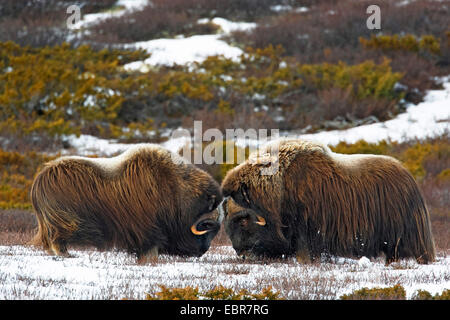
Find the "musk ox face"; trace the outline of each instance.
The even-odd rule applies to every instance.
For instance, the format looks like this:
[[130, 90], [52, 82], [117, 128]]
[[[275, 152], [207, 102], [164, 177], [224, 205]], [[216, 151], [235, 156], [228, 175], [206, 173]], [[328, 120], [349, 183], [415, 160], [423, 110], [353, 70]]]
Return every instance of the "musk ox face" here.
[[208, 250], [212, 240], [219, 230], [221, 219], [217, 208], [222, 199], [221, 187], [208, 173], [188, 163], [179, 156], [159, 146], [150, 144], [141, 144], [116, 157], [106, 158], [62, 157], [47, 164], [36, 177], [31, 190], [31, 199], [38, 222], [38, 232], [33, 242], [42, 246], [52, 254], [67, 255], [67, 244], [90, 245], [102, 249], [115, 247], [136, 254], [139, 260], [144, 262], [160, 253], [188, 256], [199, 256]]
[[[167, 253], [188, 256], [201, 256], [209, 249], [211, 242], [218, 232], [224, 215], [219, 212], [218, 207], [222, 200], [222, 194], [219, 186], [215, 181], [211, 180], [209, 185], [199, 198], [193, 201], [192, 207], [186, 209], [187, 215], [190, 221], [185, 225], [184, 232], [188, 234], [187, 243], [191, 243], [191, 245], [181, 243], [178, 245], [177, 239], [172, 239], [175, 244], [174, 249], [162, 250]], [[195, 169], [198, 170], [197, 174], [206, 174], [199, 169]]]
[[[274, 258], [279, 257], [285, 254], [289, 251], [289, 245], [284, 236], [278, 233], [272, 221], [268, 221], [263, 216], [268, 216], [262, 212], [264, 211], [257, 208], [251, 208], [251, 203], [249, 202], [238, 204], [232, 196], [225, 198], [223, 205], [225, 213], [225, 217], [224, 222], [225, 230], [230, 239], [237, 254], [243, 258], [252, 258], [265, 257]], [[233, 195], [238, 199], [246, 199], [249, 195], [247, 191], [242, 195]]]

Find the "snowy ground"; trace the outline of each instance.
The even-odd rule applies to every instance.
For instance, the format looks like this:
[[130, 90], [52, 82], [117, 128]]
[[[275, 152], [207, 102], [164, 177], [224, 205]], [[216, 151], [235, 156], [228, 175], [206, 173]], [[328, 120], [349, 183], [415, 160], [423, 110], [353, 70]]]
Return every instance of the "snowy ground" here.
[[[152, 55], [144, 61], [137, 61], [124, 65], [125, 70], [130, 71], [138, 70], [142, 72], [147, 72], [153, 66], [159, 65], [172, 66], [176, 64], [180, 65], [195, 62], [200, 62], [204, 60], [209, 56], [222, 55], [227, 58], [234, 59], [238, 59], [243, 52], [240, 48], [230, 45], [219, 38], [234, 31], [242, 31], [249, 30], [256, 27], [256, 23], [244, 22], [233, 22], [223, 18], [217, 17], [210, 19], [200, 19], [197, 23], [212, 23], [220, 27], [217, 34], [198, 35], [187, 37], [180, 35], [174, 38], [164, 39], [156, 39], [126, 44], [126, 48], [136, 48], [143, 49]], [[140, 10], [148, 4], [148, 0], [119, 0], [116, 4], [116, 9], [98, 13], [87, 14], [82, 16], [81, 20], [68, 27], [75, 32], [85, 32], [90, 27], [106, 19], [120, 17], [127, 13]], [[74, 35], [70, 35], [69, 39], [73, 39]]]
[[165, 39], [157, 39], [129, 44], [125, 47], [143, 49], [152, 55], [144, 61], [138, 61], [129, 63], [124, 66], [125, 70], [131, 71], [138, 70], [142, 72], [146, 72], [153, 66], [159, 65], [172, 66], [176, 64], [181, 65], [188, 64], [194, 62], [201, 62], [210, 56], [221, 55], [228, 59], [238, 60], [243, 53], [242, 49], [230, 45], [226, 42], [220, 39], [222, 36], [238, 30], [242, 31], [249, 30], [256, 27], [256, 23], [240, 22], [233, 22], [219, 17], [211, 19], [200, 19], [198, 23], [206, 23], [210, 22], [219, 26], [219, 30], [218, 34], [197, 35], [189, 37], [185, 37], [181, 35], [175, 38]]
[[68, 25], [69, 28], [73, 30], [78, 30], [83, 28], [87, 28], [101, 21], [111, 18], [119, 17], [125, 14], [125, 13], [140, 10], [148, 4], [148, 0], [118, 0], [116, 4], [116, 9], [108, 11], [96, 13], [87, 14], [82, 16], [80, 21], [78, 21], [72, 25]]
[[420, 265], [411, 259], [385, 266], [381, 259], [371, 261], [364, 257], [358, 260], [343, 258], [335, 258], [330, 262], [308, 265], [298, 264], [293, 258], [282, 261], [249, 262], [239, 259], [230, 246], [211, 247], [205, 255], [199, 258], [185, 258], [169, 256], [160, 256], [158, 262], [150, 265], [137, 265], [133, 257], [121, 252], [75, 251], [71, 250], [72, 258], [53, 257], [39, 250], [21, 246], [0, 246], [0, 299], [119, 299], [126, 298], [143, 299], [146, 293], [154, 293], [160, 291], [159, 284], [169, 287], [199, 287], [201, 292], [221, 285], [239, 290], [244, 288], [255, 293], [260, 293], [262, 289], [271, 286], [287, 299], [337, 299], [342, 295], [363, 287], [385, 287], [397, 284], [403, 285], [409, 298], [419, 289], [428, 291], [434, 294], [450, 288], [450, 256], [438, 258], [435, 263], [428, 265]]

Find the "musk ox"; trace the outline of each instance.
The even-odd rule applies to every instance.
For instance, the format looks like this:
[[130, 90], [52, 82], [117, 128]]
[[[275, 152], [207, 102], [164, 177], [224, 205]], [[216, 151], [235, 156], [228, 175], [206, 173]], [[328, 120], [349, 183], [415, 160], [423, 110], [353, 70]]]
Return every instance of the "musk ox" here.
[[109, 158], [87, 158], [74, 156], [62, 157], [50, 162], [37, 174], [31, 189], [31, 199], [38, 222], [38, 231], [33, 242], [44, 247], [50, 253], [67, 256], [67, 244], [91, 245], [100, 249], [117, 248], [136, 254], [139, 262], [143, 263], [161, 253], [190, 256], [199, 256], [208, 250], [210, 243], [220, 228], [220, 220], [217, 206], [223, 200], [219, 184], [207, 173], [190, 164], [186, 163], [183, 158], [157, 145], [143, 144], [131, 148], [117, 157]]
[[[318, 143], [286, 139], [268, 145], [252, 155], [248, 160], [228, 172], [222, 184], [225, 214], [225, 229], [232, 242], [234, 248], [239, 255], [272, 257], [294, 255], [302, 262], [308, 262], [324, 254], [355, 257], [376, 257], [384, 254], [387, 263], [412, 256], [420, 263], [428, 263], [436, 257], [428, 210], [413, 176], [393, 157], [373, 155], [345, 155], [332, 152], [329, 148]], [[261, 169], [272, 164], [277, 161], [278, 170], [271, 175], [261, 175]], [[267, 156], [274, 145], [278, 148], [278, 157]]]

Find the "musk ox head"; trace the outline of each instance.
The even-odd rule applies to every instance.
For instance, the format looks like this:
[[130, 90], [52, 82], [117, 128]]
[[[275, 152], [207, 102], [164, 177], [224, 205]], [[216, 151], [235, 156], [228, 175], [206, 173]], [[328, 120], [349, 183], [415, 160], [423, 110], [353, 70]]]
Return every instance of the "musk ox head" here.
[[[251, 155], [248, 160], [228, 172], [222, 183], [225, 213], [225, 229], [231, 240], [234, 248], [239, 255], [276, 257], [295, 254], [299, 261], [307, 262], [319, 257], [323, 253], [342, 256], [373, 257], [384, 255], [388, 263], [405, 257], [415, 257], [420, 264], [434, 260], [435, 252], [429, 215], [418, 187], [412, 176], [397, 160], [387, 156], [335, 154], [327, 146], [307, 141], [282, 139], [263, 148]], [[273, 166], [275, 161], [277, 169], [270, 174], [265, 173], [268, 166]], [[277, 154], [267, 157], [275, 145]]]
[[161, 253], [189, 256], [199, 256], [208, 250], [210, 244], [220, 227], [221, 219], [217, 208], [222, 199], [221, 187], [209, 174], [189, 163], [179, 156], [157, 145], [143, 144], [132, 148], [117, 157], [107, 158], [62, 157], [47, 164], [36, 177], [31, 190], [31, 197], [39, 228], [34, 243], [40, 244], [49, 251], [56, 254], [67, 254], [66, 244], [84, 244], [104, 248], [116, 247], [136, 254], [140, 260]]
[[[285, 226], [281, 214], [284, 189], [283, 182], [283, 175], [287, 158], [292, 157], [282, 151], [282, 159], [273, 153], [272, 144], [250, 155], [248, 160], [228, 172], [222, 183], [222, 188], [225, 198], [223, 205], [225, 213], [225, 229], [232, 242], [234, 248], [238, 255], [245, 257], [263, 256], [268, 257], [278, 257], [293, 252], [288, 233], [289, 229]], [[277, 170], [267, 170], [271, 167]]]
[[225, 226], [225, 230], [232, 242], [233, 247], [238, 255], [244, 258], [249, 257], [263, 256], [270, 257], [277, 257], [287, 252], [288, 246], [285, 239], [279, 237], [273, 225], [267, 223], [265, 218], [261, 214], [259, 209], [258, 211], [240, 205], [231, 197], [224, 199], [223, 206], [226, 213]]

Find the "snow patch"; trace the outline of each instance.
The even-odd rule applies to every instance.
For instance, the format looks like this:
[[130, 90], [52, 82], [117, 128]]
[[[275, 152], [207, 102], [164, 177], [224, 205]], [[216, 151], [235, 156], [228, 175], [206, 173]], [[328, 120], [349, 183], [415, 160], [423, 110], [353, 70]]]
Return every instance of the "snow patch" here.
[[119, 9], [110, 11], [88, 14], [83, 15], [81, 20], [72, 25], [68, 25], [68, 28], [72, 30], [76, 30], [89, 27], [94, 25], [106, 19], [120, 17], [127, 13], [140, 10], [144, 8], [148, 4], [148, 0], [119, 0], [115, 5], [119, 7], [123, 7], [123, 9]]
[[144, 61], [138, 61], [129, 63], [124, 66], [125, 70], [130, 71], [138, 70], [142, 72], [147, 72], [151, 66], [160, 65], [171, 66], [176, 65], [182, 65], [194, 62], [201, 62], [210, 56], [222, 55], [226, 58], [232, 59], [238, 61], [243, 52], [241, 49], [232, 46], [220, 39], [221, 35], [196, 35], [191, 37], [170, 39], [159, 39], [133, 43], [125, 46], [130, 49], [134, 48], [143, 49], [152, 55]]
[[249, 31], [253, 29], [257, 26], [257, 24], [252, 22], [234, 22], [220, 17], [216, 17], [212, 19], [207, 18], [198, 20], [197, 23], [201, 24], [210, 23], [210, 22], [219, 26], [220, 27], [222, 32], [226, 34], [237, 31]]
[[445, 82], [443, 90], [430, 90], [425, 97], [423, 102], [416, 105], [410, 104], [407, 108], [406, 112], [399, 115], [393, 119], [383, 122], [360, 126], [344, 130], [339, 130], [325, 131], [311, 134], [297, 135], [298, 138], [315, 140], [327, 144], [335, 145], [342, 141], [349, 143], [354, 143], [361, 139], [371, 143], [375, 143], [384, 140], [390, 140], [400, 142], [416, 139], [423, 139], [429, 137], [439, 136], [450, 132], [450, 82]]

